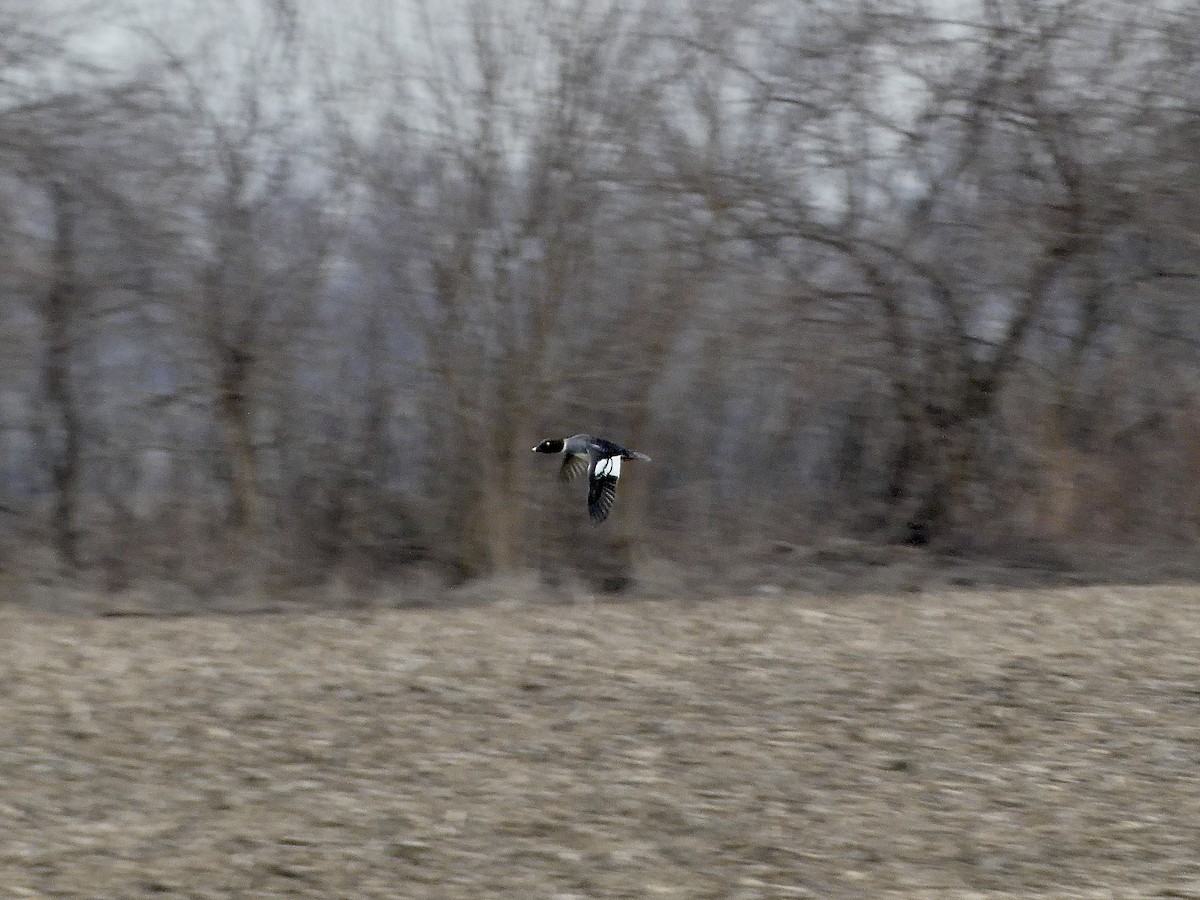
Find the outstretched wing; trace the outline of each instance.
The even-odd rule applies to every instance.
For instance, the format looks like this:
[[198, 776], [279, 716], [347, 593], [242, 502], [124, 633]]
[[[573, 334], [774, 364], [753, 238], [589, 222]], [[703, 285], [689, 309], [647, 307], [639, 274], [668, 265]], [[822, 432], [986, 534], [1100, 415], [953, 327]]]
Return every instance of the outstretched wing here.
[[615, 500], [620, 470], [620, 458], [616, 456], [597, 460], [591, 470], [589, 481], [588, 507], [592, 525], [598, 525], [606, 519]]
[[559, 473], [560, 479], [565, 482], [569, 481], [577, 477], [588, 469], [589, 461], [587, 455], [564, 454], [564, 456]]

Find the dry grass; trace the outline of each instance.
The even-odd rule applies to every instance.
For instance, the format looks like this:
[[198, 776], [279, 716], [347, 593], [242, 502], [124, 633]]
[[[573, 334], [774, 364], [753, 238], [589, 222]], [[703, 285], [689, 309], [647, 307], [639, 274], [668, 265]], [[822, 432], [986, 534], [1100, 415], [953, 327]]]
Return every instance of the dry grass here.
[[825, 599], [812, 597], [568, 606], [504, 604], [457, 610], [159, 619], [70, 618], [12, 607], [0, 610], [0, 878], [5, 897], [609, 897], [746, 898], [771, 897], [1200, 896], [1200, 591], [1189, 588], [1090, 588], [1054, 591], [934, 593]]

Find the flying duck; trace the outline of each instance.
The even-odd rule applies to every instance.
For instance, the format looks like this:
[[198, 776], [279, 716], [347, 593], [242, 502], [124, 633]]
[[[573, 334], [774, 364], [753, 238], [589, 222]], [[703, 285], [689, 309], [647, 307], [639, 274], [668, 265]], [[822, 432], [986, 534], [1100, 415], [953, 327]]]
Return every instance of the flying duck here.
[[566, 482], [578, 476], [586, 469], [589, 478], [588, 509], [593, 525], [598, 525], [606, 519], [614, 502], [622, 459], [634, 459], [650, 461], [650, 456], [630, 450], [605, 439], [583, 434], [579, 434], [565, 439], [546, 439], [531, 449], [536, 453], [563, 453], [563, 460], [559, 471], [560, 479]]

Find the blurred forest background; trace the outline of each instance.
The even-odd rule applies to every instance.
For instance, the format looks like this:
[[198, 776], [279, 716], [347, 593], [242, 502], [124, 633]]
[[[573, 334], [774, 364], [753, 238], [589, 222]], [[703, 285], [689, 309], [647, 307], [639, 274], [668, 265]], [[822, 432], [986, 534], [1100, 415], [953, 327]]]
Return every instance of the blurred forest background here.
[[[1200, 3], [1129, 0], [344, 0], [334, 3], [241, 0], [45, 3], [10, 0], [0, 7], [0, 558], [8, 570], [52, 569], [118, 586], [158, 578], [209, 591], [260, 583], [316, 584], [341, 571], [391, 579], [420, 564], [459, 578], [530, 569], [612, 575], [653, 557], [689, 566], [757, 545], [806, 544], [840, 535], [878, 543], [915, 542], [1002, 557], [1028, 548], [1137, 548], [1193, 554], [1200, 527]], [[613, 516], [600, 530], [588, 525], [581, 486], [566, 492], [534, 442], [579, 431], [597, 432], [655, 457], [627, 468]]]

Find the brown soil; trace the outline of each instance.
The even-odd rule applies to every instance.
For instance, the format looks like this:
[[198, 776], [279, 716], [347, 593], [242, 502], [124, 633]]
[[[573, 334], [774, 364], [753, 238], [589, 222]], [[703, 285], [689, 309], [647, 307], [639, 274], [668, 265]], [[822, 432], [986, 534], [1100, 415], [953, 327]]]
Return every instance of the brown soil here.
[[735, 898], [840, 897], [1200, 897], [1200, 589], [1139, 587], [997, 592], [948, 591], [824, 599], [812, 596], [565, 606], [506, 603], [463, 609], [172, 618], [73, 618], [14, 607], [0, 608], [0, 893], [7, 897]]

